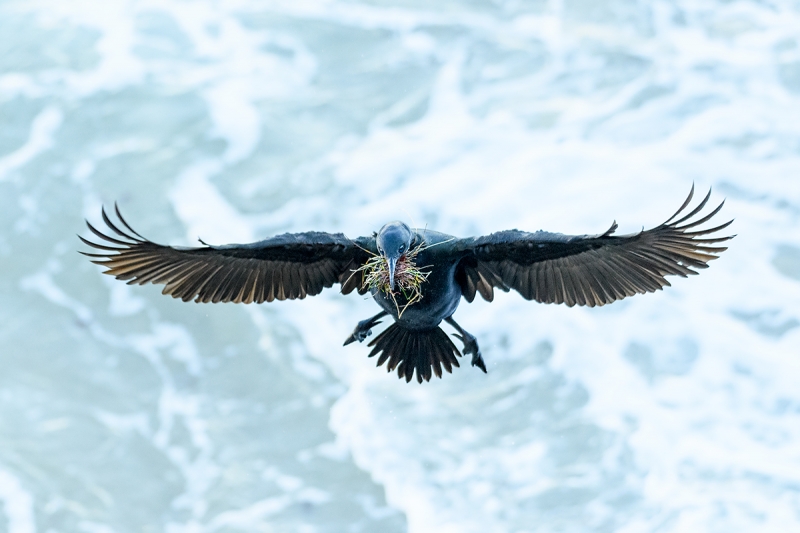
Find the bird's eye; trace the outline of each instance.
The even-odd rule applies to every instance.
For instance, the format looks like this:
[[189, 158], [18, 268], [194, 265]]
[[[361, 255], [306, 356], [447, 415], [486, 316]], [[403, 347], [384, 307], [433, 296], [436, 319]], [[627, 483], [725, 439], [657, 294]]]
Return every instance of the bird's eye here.
[[400, 253], [403, 253], [405, 249], [405, 246], [401, 246], [399, 250]]

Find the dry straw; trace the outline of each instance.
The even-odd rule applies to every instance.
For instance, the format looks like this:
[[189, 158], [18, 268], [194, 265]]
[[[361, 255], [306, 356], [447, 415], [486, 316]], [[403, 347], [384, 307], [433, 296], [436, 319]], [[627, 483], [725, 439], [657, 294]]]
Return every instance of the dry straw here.
[[[418, 302], [422, 299], [421, 285], [427, 280], [430, 272], [425, 270], [428, 266], [418, 267], [415, 261], [416, 256], [425, 248], [422, 243], [398, 259], [395, 268], [395, 291], [391, 290], [387, 260], [379, 255], [374, 255], [362, 266], [354, 271], [354, 273], [362, 272], [362, 287], [368, 287], [372, 290], [379, 290], [390, 297], [394, 303], [400, 318], [408, 307]], [[402, 295], [407, 302], [401, 305], [397, 299], [397, 295]]]

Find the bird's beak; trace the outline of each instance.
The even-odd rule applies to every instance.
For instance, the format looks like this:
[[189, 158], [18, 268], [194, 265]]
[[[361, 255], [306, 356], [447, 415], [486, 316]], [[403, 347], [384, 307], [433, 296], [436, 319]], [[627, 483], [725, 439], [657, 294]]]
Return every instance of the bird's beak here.
[[394, 292], [394, 280], [396, 265], [398, 258], [394, 257], [387, 257], [386, 259], [388, 264], [389, 276], [390, 290]]

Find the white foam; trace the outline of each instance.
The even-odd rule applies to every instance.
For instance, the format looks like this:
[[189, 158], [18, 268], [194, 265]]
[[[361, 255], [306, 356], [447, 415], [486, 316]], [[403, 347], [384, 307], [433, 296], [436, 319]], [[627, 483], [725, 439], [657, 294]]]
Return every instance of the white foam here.
[[[593, 310], [538, 305], [511, 294], [461, 307], [455, 318], [478, 338], [491, 371], [485, 376], [466, 365], [436, 383], [406, 385], [376, 366], [365, 345], [339, 346], [356, 322], [376, 311], [371, 302], [330, 292], [313, 299], [248, 310], [264, 356], [289, 360], [296, 377], [317, 387], [308, 404], [323, 405], [341, 393], [330, 414], [334, 440], [297, 453], [302, 462], [321, 457], [343, 463], [353, 460], [385, 489], [389, 503], [406, 514], [410, 531], [619, 531], [623, 532], [790, 531], [797, 528], [796, 495], [800, 474], [796, 451], [800, 327], [774, 333], [800, 317], [800, 283], [779, 273], [771, 263], [778, 246], [800, 247], [799, 105], [780, 68], [798, 61], [798, 12], [786, 4], [720, 3], [552, 2], [540, 12], [453, 10], [437, 5], [403, 8], [319, 1], [273, 1], [268, 13], [292, 22], [278, 27], [248, 23], [262, 8], [242, 0], [220, 4], [146, 1], [99, 4], [90, 1], [47, 5], [49, 24], [83, 26], [100, 30], [98, 65], [81, 72], [54, 67], [43, 74], [4, 73], [0, 78], [3, 97], [51, 95], [71, 104], [127, 88], [197, 96], [207, 105], [208, 138], [227, 142], [220, 155], [194, 156], [169, 187], [169, 199], [192, 244], [198, 236], [212, 243], [254, 242], [264, 226], [309, 230], [332, 219], [352, 237], [368, 233], [394, 217], [458, 235], [483, 234], [512, 227], [580, 233], [602, 233], [616, 217], [624, 233], [659, 224], [675, 210], [694, 181], [700, 194], [713, 184], [712, 203], [729, 196], [720, 218], [736, 216], [732, 248], [698, 277], [676, 280], [668, 290]], [[190, 327], [165, 321], [138, 291], [108, 278], [111, 315], [130, 317], [137, 334], [115, 335], [95, 324], [98, 313], [60, 283], [57, 260], [21, 279], [21, 288], [73, 313], [105, 347], [132, 350], [145, 359], [157, 376], [155, 414], [92, 411], [93, 417], [115, 437], [136, 431], [181, 474], [186, 485], [162, 526], [169, 531], [259, 527], [301, 500], [323, 505], [337, 496], [277, 467], [264, 473], [283, 493], [273, 497], [255, 496], [239, 506], [215, 507], [210, 495], [222, 476], [219, 457], [239, 445], [209, 432], [202, 405], [219, 399], [177, 386], [179, 376], [202, 377], [206, 369]], [[387, 51], [364, 49], [377, 73], [389, 60], [436, 68], [433, 90], [423, 83], [320, 152], [307, 165], [333, 184], [324, 194], [290, 197], [270, 214], [247, 215], [214, 184], [219, 174], [257, 154], [269, 106], [334, 100], [354, 89], [349, 79], [337, 87], [319, 85], [320, 64], [305, 23], [387, 35]], [[79, 153], [71, 177], [84, 194], [83, 212], [93, 218], [110, 185], [92, 181], [104, 164], [122, 154], [149, 153], [164, 149], [123, 135], [121, 140]], [[53, 146], [67, 109], [59, 102], [39, 113], [23, 146], [0, 160], [0, 180], [10, 181]], [[138, 54], [137, 16], [157, 12], [173, 20], [191, 47], [184, 57], [149, 60]], [[0, 494], [12, 533], [34, 531], [32, 495], [24, 491], [25, 480], [0, 471]], [[540, 68], [502, 64], [511, 52], [543, 54]], [[428, 112], [420, 119], [397, 127], [395, 120], [424, 104]], [[30, 193], [18, 203], [30, 215], [42, 207]], [[276, 329], [287, 325], [301, 335], [283, 345]], [[175, 427], [186, 427], [188, 444], [174, 441]], [[64, 419], [48, 416], [43, 429], [61, 428]], [[104, 524], [83, 522], [84, 530], [106, 531]]]
[[29, 137], [25, 144], [13, 152], [0, 159], [0, 182], [12, 178], [12, 172], [18, 169], [39, 155], [53, 146], [53, 136], [60, 126], [63, 119], [63, 113], [57, 107], [47, 107], [36, 116], [31, 125]]
[[26, 491], [18, 478], [6, 470], [0, 468], [0, 499], [3, 503], [3, 509], [6, 517], [8, 530], [9, 533], [35, 533], [36, 529], [33, 510], [33, 499], [30, 493]]
[[228, 242], [251, 242], [255, 240], [251, 226], [245, 218], [237, 212], [210, 181], [209, 177], [221, 169], [219, 162], [205, 161], [192, 166], [179, 176], [170, 195], [170, 199], [177, 213], [187, 228], [187, 238], [193, 241], [200, 237], [210, 244], [220, 244]]

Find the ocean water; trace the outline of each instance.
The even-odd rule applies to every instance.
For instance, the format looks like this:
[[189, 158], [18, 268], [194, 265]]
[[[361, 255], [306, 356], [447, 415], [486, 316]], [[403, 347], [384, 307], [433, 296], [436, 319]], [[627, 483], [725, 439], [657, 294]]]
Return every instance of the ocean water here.
[[[0, 532], [301, 532], [514, 532], [723, 533], [800, 531], [800, 3], [795, 0], [465, 0], [71, 1], [1, 0], [0, 5]], [[580, 233], [602, 233], [615, 218], [623, 234], [659, 224], [680, 205], [692, 184], [726, 204], [718, 220], [735, 219], [730, 249], [699, 276], [675, 280], [672, 288], [593, 310], [542, 305], [501, 293], [493, 303], [463, 303], [455, 318], [478, 338], [490, 372], [486, 375], [466, 365], [439, 381], [409, 385], [375, 366], [365, 346], [340, 346], [357, 321], [376, 312], [373, 302], [332, 290], [311, 299], [258, 306], [188, 304], [162, 296], [158, 287], [118, 283], [77, 253], [84, 218], [100, 223], [100, 207], [117, 203], [135, 229], [159, 243], [245, 242], [288, 231], [324, 230], [362, 236], [394, 218], [463, 237], [512, 228]]]

